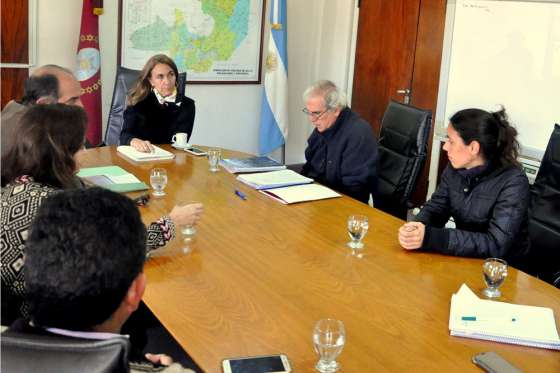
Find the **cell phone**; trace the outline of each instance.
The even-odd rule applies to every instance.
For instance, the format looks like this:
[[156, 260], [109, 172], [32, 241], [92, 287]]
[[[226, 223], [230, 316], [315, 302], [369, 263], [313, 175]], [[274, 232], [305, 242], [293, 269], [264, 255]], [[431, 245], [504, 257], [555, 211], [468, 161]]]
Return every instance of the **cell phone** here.
[[222, 362], [223, 373], [287, 373], [292, 372], [287, 356], [284, 354], [279, 354], [279, 355], [244, 357], [225, 359]]
[[207, 155], [207, 152], [201, 149], [193, 147], [190, 147], [183, 150], [189, 153], [194, 155], [201, 156]]
[[472, 360], [474, 364], [475, 364], [487, 372], [492, 373], [522, 373], [522, 371], [501, 357], [501, 356], [494, 352], [485, 352], [473, 356]]

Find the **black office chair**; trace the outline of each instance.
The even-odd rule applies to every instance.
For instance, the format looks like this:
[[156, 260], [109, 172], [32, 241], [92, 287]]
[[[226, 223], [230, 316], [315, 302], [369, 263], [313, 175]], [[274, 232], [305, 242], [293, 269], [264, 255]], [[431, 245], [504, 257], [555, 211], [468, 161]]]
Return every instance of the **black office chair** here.
[[557, 258], [560, 253], [560, 125], [556, 124], [549, 141], [535, 181], [531, 188], [531, 197], [529, 211], [529, 232], [532, 256], [531, 265], [534, 273], [544, 280], [560, 289], [560, 263]]
[[96, 340], [50, 335], [39, 335], [19, 333], [8, 331], [1, 334], [2, 372], [11, 372], [34, 373], [38, 372], [49, 373], [72, 373], [77, 371], [97, 373], [116, 372], [129, 372], [129, 341], [125, 336], [119, 336], [105, 340]]
[[414, 189], [427, 156], [427, 145], [432, 119], [431, 111], [419, 109], [412, 106], [399, 103], [391, 100], [382, 118], [379, 146], [378, 181], [378, 189], [374, 199], [374, 207], [403, 219], [406, 218], [407, 210], [412, 207], [409, 200]]
[[[139, 76], [140, 71], [126, 68], [121, 66], [117, 68], [116, 78], [111, 105], [109, 113], [104, 143], [106, 145], [120, 145], [120, 136], [123, 124], [123, 115], [127, 105], [127, 95]], [[186, 73], [184, 72], [179, 74], [177, 81], [178, 83], [177, 92], [184, 95], [186, 79]]]

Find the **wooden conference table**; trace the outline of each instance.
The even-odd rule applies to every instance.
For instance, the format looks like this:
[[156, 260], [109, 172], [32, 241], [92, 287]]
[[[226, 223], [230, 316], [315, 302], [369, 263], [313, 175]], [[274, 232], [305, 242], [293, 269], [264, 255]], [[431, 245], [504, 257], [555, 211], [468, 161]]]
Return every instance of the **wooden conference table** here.
[[[119, 165], [149, 184], [149, 170], [155, 166], [167, 168], [169, 179], [165, 197], [151, 200], [148, 206], [140, 208], [145, 224], [169, 212], [175, 203], [193, 201], [203, 202], [206, 209], [190, 254], [182, 254], [180, 236], [149, 259], [145, 269], [148, 279], [144, 301], [163, 324], [205, 372], [221, 372], [221, 359], [231, 357], [287, 353], [295, 372], [312, 372], [317, 359], [311, 340], [312, 329], [317, 320], [328, 317], [343, 320], [348, 340], [339, 358], [343, 372], [404, 371], [480, 371], [471, 361], [472, 356], [480, 352], [495, 351], [524, 371], [543, 372], [560, 372], [560, 352], [449, 336], [448, 323], [451, 296], [463, 282], [480, 295], [484, 286], [481, 273], [482, 260], [452, 257], [420, 252], [407, 252], [399, 247], [396, 232], [402, 221], [346, 197], [285, 206], [236, 181], [235, 176], [221, 169], [218, 173], [209, 173], [207, 159], [165, 147], [177, 153], [175, 160], [144, 163], [134, 163], [119, 155], [113, 146], [86, 151], [81, 167]], [[560, 290], [515, 269], [511, 269], [502, 289], [504, 301], [552, 308], [560, 326]], [[368, 215], [370, 225], [363, 258], [352, 256], [347, 246], [346, 219], [351, 213]], [[234, 193], [236, 188], [248, 196], [244, 202]], [[225, 150], [225, 157], [243, 155]]]

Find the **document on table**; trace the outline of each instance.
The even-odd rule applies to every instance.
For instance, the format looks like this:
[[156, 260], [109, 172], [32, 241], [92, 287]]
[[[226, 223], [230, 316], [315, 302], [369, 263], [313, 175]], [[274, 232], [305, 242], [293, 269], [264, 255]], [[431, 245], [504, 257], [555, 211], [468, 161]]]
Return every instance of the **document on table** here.
[[260, 190], [260, 192], [284, 204], [289, 204], [301, 202], [317, 200], [339, 197], [342, 195], [326, 187], [319, 184], [306, 184], [265, 190]]
[[560, 339], [556, 327], [553, 310], [549, 308], [523, 305], [480, 299], [469, 289], [467, 285], [463, 284], [457, 293], [452, 295], [449, 322], [450, 335], [478, 339], [550, 349], [560, 350]]
[[106, 166], [100, 167], [85, 168], [81, 169], [77, 176], [93, 184], [118, 192], [126, 192], [143, 190], [147, 190], [148, 186], [137, 178], [136, 176], [117, 166]]
[[165, 160], [172, 159], [174, 158], [174, 154], [161, 148], [157, 146], [153, 145], [154, 151], [146, 153], [147, 152], [141, 152], [137, 150], [131, 146], [126, 145], [122, 145], [117, 147], [117, 151], [127, 157], [135, 161], [139, 161], [140, 162], [144, 161]]
[[312, 183], [313, 179], [301, 175], [292, 170], [286, 169], [277, 171], [243, 174], [237, 176], [237, 179], [246, 184], [258, 190], [276, 188], [288, 186]]

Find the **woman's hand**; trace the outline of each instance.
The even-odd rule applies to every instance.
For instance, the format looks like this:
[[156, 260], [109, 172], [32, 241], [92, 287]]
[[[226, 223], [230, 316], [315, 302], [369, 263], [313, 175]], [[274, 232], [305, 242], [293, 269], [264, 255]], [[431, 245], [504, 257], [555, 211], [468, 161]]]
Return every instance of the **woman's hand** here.
[[409, 250], [415, 250], [421, 248], [423, 241], [425, 233], [425, 224], [418, 222], [408, 222], [399, 228], [398, 236], [399, 242], [404, 249]]
[[155, 364], [157, 364], [165, 366], [169, 366], [174, 363], [173, 362], [172, 358], [170, 356], [163, 354], [158, 354], [146, 353], [145, 356], [148, 360]]
[[200, 220], [203, 212], [203, 203], [193, 203], [182, 206], [175, 206], [172, 210], [169, 215], [170, 217], [176, 225], [193, 225]]
[[138, 151], [148, 153], [150, 153], [154, 151], [154, 147], [153, 146], [149, 141], [145, 141], [137, 138], [133, 138], [130, 142], [130, 146], [131, 146]]

